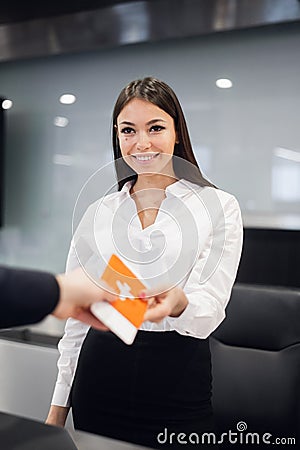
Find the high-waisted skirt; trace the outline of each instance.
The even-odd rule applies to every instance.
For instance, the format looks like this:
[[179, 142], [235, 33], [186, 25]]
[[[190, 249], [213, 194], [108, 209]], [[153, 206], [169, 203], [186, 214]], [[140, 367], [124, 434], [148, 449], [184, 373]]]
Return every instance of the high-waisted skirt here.
[[[139, 331], [133, 344], [128, 346], [112, 333], [90, 329], [83, 344], [79, 358], [71, 393], [71, 402], [74, 426], [77, 429], [153, 448], [191, 449], [207, 447], [202, 443], [202, 433], [214, 433], [211, 402], [211, 360], [208, 339], [203, 340], [180, 335], [176, 332], [161, 332]], [[208, 445], [209, 450], [215, 446]]]

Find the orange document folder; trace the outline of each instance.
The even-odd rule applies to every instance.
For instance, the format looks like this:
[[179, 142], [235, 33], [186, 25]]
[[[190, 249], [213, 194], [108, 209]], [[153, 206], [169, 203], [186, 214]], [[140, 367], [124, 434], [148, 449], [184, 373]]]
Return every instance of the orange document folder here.
[[147, 302], [138, 298], [140, 293], [146, 287], [123, 262], [113, 253], [101, 277], [101, 279], [107, 283], [112, 289], [120, 295], [118, 299], [110, 304], [116, 309], [125, 317], [138, 329], [142, 323], [144, 315], [147, 308]]
[[137, 276], [131, 271], [117, 255], [113, 254], [110, 258], [101, 278], [118, 296], [117, 300], [110, 302], [101, 302], [95, 303], [91, 306], [91, 310], [96, 317], [127, 344], [132, 344], [139, 328], [142, 323], [147, 307], [147, 302], [139, 298], [139, 293], [147, 287], [147, 286], [139, 280]]

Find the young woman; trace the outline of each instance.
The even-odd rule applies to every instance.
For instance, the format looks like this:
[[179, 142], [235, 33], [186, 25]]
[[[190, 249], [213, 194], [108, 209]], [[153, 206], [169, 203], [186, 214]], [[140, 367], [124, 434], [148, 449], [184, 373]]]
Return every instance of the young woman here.
[[[71, 406], [75, 428], [155, 448], [195, 448], [196, 441], [201, 442], [203, 434], [214, 430], [211, 400], [211, 362], [208, 337], [225, 318], [225, 310], [237, 272], [242, 246], [242, 225], [239, 205], [233, 196], [215, 187], [203, 177], [194, 157], [184, 116], [178, 100], [172, 89], [162, 81], [149, 77], [133, 81], [122, 90], [116, 102], [113, 114], [113, 148], [119, 191], [102, 198], [103, 209], [100, 220], [93, 221], [98, 248], [107, 258], [120, 249], [129, 266], [146, 280], [151, 289], [143, 295], [151, 298], [145, 318], [152, 320], [144, 322], [132, 346], [127, 346], [111, 332], [96, 331], [73, 319], [68, 320], [64, 335], [59, 345], [60, 354], [58, 378], [47, 422], [63, 426]], [[67, 266], [68, 271], [78, 265], [75, 248], [71, 248]], [[131, 246], [123, 245], [126, 238]], [[168, 289], [160, 289], [162, 285], [168, 285]]]

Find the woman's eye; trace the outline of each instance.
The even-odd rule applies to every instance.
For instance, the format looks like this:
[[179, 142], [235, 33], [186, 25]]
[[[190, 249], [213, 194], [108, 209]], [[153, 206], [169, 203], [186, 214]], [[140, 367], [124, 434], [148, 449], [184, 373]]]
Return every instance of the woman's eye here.
[[163, 130], [164, 129], [165, 129], [163, 126], [159, 125], [155, 125], [151, 127], [150, 131], [158, 132]]
[[121, 129], [121, 133], [125, 134], [129, 134], [134, 133], [134, 129], [130, 127], [126, 127]]

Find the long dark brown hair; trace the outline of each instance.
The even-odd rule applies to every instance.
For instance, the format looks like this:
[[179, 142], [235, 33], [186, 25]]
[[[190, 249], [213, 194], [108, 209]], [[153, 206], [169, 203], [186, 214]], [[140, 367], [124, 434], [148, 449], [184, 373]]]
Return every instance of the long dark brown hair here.
[[[192, 148], [185, 118], [181, 106], [177, 97], [173, 90], [164, 82], [152, 77], [148, 77], [132, 81], [123, 88], [118, 97], [113, 110], [113, 122], [112, 139], [116, 172], [118, 181], [118, 189], [121, 190], [124, 184], [128, 181], [137, 179], [137, 175], [125, 162], [122, 157], [117, 134], [117, 118], [124, 107], [133, 99], [141, 99], [150, 102], [163, 110], [173, 118], [178, 140], [174, 148], [174, 155], [179, 158], [173, 158], [173, 167], [175, 174], [178, 179], [182, 178], [202, 186], [207, 186], [216, 187], [204, 178], [199, 167], [194, 155]], [[180, 158], [185, 160], [192, 164], [182, 164]]]

